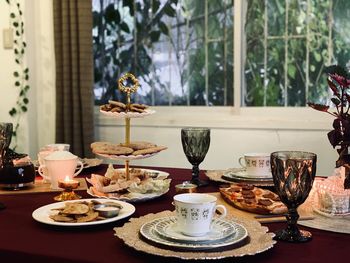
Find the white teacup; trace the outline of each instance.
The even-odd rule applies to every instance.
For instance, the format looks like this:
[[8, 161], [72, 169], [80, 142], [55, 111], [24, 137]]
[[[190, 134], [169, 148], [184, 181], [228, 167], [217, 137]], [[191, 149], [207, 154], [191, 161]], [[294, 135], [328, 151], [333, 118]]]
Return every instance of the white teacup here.
[[56, 144], [49, 144], [43, 147], [42, 150], [51, 151], [69, 151], [70, 147], [70, 144], [58, 143], [54, 143]]
[[248, 175], [261, 176], [267, 176], [271, 175], [270, 158], [270, 154], [268, 153], [246, 153], [248, 154], [244, 154], [244, 156], [239, 158], [239, 162], [242, 167], [245, 168]]
[[[83, 163], [77, 159], [78, 157], [67, 151], [55, 151], [44, 157], [44, 164], [40, 165], [38, 169], [39, 174], [45, 179], [51, 181], [51, 189], [59, 189], [58, 184], [58, 180], [63, 180], [67, 177], [72, 178], [77, 175], [82, 171], [83, 167]], [[80, 166], [79, 170], [75, 172], [78, 165]], [[45, 169], [47, 170], [47, 174], [44, 173]]]
[[217, 208], [222, 208], [222, 213], [219, 218], [225, 217], [227, 212], [225, 206], [221, 205], [216, 205], [217, 198], [213, 196], [208, 194], [196, 193], [187, 193], [185, 194], [179, 194], [174, 196], [174, 202], [177, 220], [177, 227], [184, 235], [193, 236], [202, 236], [208, 233], [211, 229], [212, 220], [215, 212]]

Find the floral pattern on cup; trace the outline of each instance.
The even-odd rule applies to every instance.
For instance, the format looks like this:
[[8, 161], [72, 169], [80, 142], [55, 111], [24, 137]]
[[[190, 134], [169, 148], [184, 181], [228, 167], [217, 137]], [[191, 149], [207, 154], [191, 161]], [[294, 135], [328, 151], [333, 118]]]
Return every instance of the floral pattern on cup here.
[[244, 154], [244, 156], [239, 158], [239, 162], [242, 167], [245, 168], [248, 175], [259, 176], [264, 176], [271, 175], [270, 158], [270, 154], [268, 153], [246, 153], [248, 154]]

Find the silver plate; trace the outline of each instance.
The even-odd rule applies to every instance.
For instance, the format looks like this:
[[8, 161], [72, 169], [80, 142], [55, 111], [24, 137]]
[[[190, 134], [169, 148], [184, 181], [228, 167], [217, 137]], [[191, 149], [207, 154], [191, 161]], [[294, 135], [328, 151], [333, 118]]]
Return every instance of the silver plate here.
[[154, 226], [154, 229], [157, 233], [159, 235], [166, 239], [178, 242], [191, 243], [204, 243], [209, 244], [221, 241], [235, 234], [236, 228], [233, 224], [225, 220], [219, 219], [214, 219], [211, 227], [211, 231], [205, 235], [196, 237], [192, 236], [188, 236], [181, 233], [177, 226], [177, 221], [176, 217], [166, 217], [161, 219], [160, 219], [158, 223]]
[[155, 226], [162, 220], [165, 218], [158, 218], [142, 225], [140, 231], [141, 235], [148, 240], [158, 244], [174, 248], [179, 248], [185, 250], [208, 250], [212, 249], [219, 248], [231, 245], [236, 244], [244, 240], [248, 235], [246, 228], [241, 225], [237, 223], [233, 222], [232, 223], [235, 229], [235, 233], [227, 238], [219, 241], [208, 244], [209, 243], [191, 243], [179, 241], [171, 240], [167, 239], [162, 236], [157, 234], [157, 231], [155, 231]]

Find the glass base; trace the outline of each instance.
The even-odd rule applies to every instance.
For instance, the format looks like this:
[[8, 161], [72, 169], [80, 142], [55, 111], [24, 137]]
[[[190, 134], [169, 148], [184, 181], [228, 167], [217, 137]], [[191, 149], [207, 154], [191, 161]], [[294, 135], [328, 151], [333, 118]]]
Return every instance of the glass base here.
[[7, 207], [2, 203], [0, 201], [0, 210], [5, 209]]
[[75, 200], [83, 198], [79, 195], [78, 195], [73, 191], [64, 191], [59, 195], [54, 197], [54, 200], [56, 201], [60, 201]]
[[201, 180], [198, 178], [194, 178], [196, 179], [192, 179], [190, 182], [197, 185], [199, 187], [203, 186], [207, 186], [208, 184], [208, 182], [206, 181]]
[[273, 238], [276, 240], [291, 242], [296, 243], [308, 242], [309, 241], [312, 239], [312, 235], [310, 232], [303, 230], [299, 230], [299, 232], [297, 233], [290, 233], [288, 230], [284, 229], [275, 232], [276, 236]]

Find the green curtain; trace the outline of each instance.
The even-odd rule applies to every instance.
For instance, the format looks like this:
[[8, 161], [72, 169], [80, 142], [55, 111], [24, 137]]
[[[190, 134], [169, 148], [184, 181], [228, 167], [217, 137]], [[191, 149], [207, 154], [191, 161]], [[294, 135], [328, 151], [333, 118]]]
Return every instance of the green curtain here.
[[53, 0], [54, 24], [55, 57], [56, 61], [56, 143], [68, 143], [72, 146], [69, 150], [80, 157], [87, 157], [91, 155], [90, 144], [94, 138], [93, 107], [93, 60], [92, 37], [92, 5], [91, 0]]

